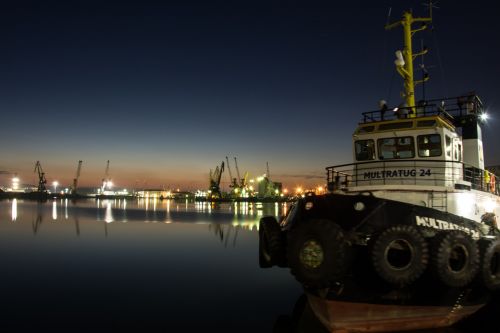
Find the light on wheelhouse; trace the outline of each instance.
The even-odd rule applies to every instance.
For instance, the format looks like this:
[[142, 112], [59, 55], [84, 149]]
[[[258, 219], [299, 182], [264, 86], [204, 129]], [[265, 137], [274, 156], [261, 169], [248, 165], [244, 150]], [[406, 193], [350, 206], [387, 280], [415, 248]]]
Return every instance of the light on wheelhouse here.
[[496, 203], [492, 200], [488, 200], [484, 202], [484, 208], [486, 212], [494, 212], [494, 211], [496, 207]]
[[489, 119], [489, 117], [487, 113], [482, 113], [479, 117], [481, 121], [487, 121], [485, 120]]

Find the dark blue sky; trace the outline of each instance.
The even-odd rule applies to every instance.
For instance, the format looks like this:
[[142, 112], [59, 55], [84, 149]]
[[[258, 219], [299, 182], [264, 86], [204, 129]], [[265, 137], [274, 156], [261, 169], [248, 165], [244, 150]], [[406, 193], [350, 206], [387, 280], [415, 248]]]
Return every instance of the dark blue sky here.
[[[298, 185], [322, 183], [325, 166], [351, 162], [351, 136], [362, 111], [376, 110], [379, 99], [387, 99], [392, 106], [400, 103], [401, 79], [393, 69], [394, 51], [402, 47], [402, 32], [383, 30], [391, 7], [391, 22], [399, 19], [404, 9], [413, 8], [414, 14], [427, 15], [420, 1], [393, 1], [306, 2], [240, 1], [17, 1], [3, 4], [0, 13], [2, 49], [0, 56], [0, 171], [17, 172], [25, 182], [34, 182], [34, 162], [40, 160], [49, 179], [68, 184], [74, 176], [78, 160], [83, 160], [81, 180], [84, 185], [98, 185], [104, 174], [106, 160], [110, 160], [110, 174], [118, 186], [168, 186], [190, 188], [207, 186], [208, 172], [228, 156], [237, 156], [241, 173], [248, 171], [252, 177], [264, 173], [268, 160], [272, 178], [291, 188]], [[432, 78], [426, 86], [428, 97], [455, 96], [475, 89], [494, 117], [483, 131], [486, 164], [500, 164], [499, 127], [500, 32], [495, 1], [458, 2], [442, 0], [435, 11], [434, 29], [415, 35], [415, 48], [422, 42], [431, 50], [425, 60]]]

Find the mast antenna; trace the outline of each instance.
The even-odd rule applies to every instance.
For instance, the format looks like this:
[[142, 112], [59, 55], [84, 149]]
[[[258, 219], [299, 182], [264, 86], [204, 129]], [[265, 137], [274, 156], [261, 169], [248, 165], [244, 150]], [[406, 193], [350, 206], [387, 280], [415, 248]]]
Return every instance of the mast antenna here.
[[[414, 34], [427, 28], [426, 22], [432, 22], [430, 17], [418, 18], [420, 17], [414, 17], [411, 11], [405, 11], [401, 20], [388, 24], [384, 27], [387, 31], [400, 26], [403, 28], [404, 46], [403, 50], [398, 50], [396, 53], [396, 59], [395, 63], [397, 71], [404, 79], [404, 91], [403, 95], [407, 107], [411, 108], [410, 117], [415, 117], [415, 84], [422, 83], [425, 79], [415, 82], [414, 79], [414, 73], [413, 62], [415, 58], [428, 52], [425, 49], [417, 53], [413, 53], [412, 46], [412, 38]], [[421, 28], [412, 29], [412, 25], [416, 23], [422, 23]]]
[[430, 0], [429, 3], [425, 3], [421, 4], [425, 7], [428, 7], [429, 11], [429, 17], [432, 21], [433, 17], [433, 8], [439, 9], [439, 7], [435, 6], [438, 2], [437, 0], [433, 2], [434, 1]]
[[389, 24], [392, 10], [392, 7], [389, 7], [388, 12], [386, 24], [387, 25]]

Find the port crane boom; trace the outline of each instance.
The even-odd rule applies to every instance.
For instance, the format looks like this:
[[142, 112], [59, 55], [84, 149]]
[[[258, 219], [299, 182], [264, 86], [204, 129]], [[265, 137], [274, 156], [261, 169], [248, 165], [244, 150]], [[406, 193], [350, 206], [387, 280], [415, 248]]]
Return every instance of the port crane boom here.
[[230, 181], [231, 183], [233, 179], [232, 174], [229, 163], [228, 157], [226, 155], [226, 161], [228, 172], [230, 177]]
[[101, 191], [105, 191], [109, 184], [109, 165], [110, 161], [108, 160], [107, 159], [107, 163], [105, 171], [105, 176], [102, 181], [102, 186]]
[[238, 187], [237, 183], [237, 179], [233, 177], [230, 167], [228, 158], [226, 155], [227, 168], [229, 173], [230, 179], [230, 183], [229, 187], [236, 188]]
[[244, 186], [243, 181], [240, 176], [240, 174], [238, 166], [236, 157], [234, 157], [235, 165], [237, 173], [238, 181], [240, 183], [239, 186], [242, 187]]
[[217, 166], [214, 171], [210, 170], [210, 193], [209, 197], [212, 198], [219, 198], [221, 197], [220, 184], [221, 177], [224, 170], [224, 161], [222, 161], [221, 166]]
[[40, 161], [37, 161], [35, 167], [34, 172], [37, 173], [38, 173], [38, 192], [47, 192], [46, 186], [45, 185], [47, 181], [46, 182], [45, 174], [43, 171]]
[[73, 185], [71, 190], [71, 194], [76, 194], [77, 192], [78, 181], [80, 176], [81, 168], [82, 164], [82, 160], [79, 160], [77, 169], [76, 176], [73, 180]]

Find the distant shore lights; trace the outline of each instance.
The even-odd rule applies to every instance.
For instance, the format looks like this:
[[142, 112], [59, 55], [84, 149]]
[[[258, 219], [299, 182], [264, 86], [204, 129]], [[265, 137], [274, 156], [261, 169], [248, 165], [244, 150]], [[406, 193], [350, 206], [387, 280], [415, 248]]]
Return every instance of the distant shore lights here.
[[12, 189], [14, 190], [18, 190], [19, 188], [19, 183], [20, 181], [18, 177], [14, 177], [13, 179], [12, 177]]

